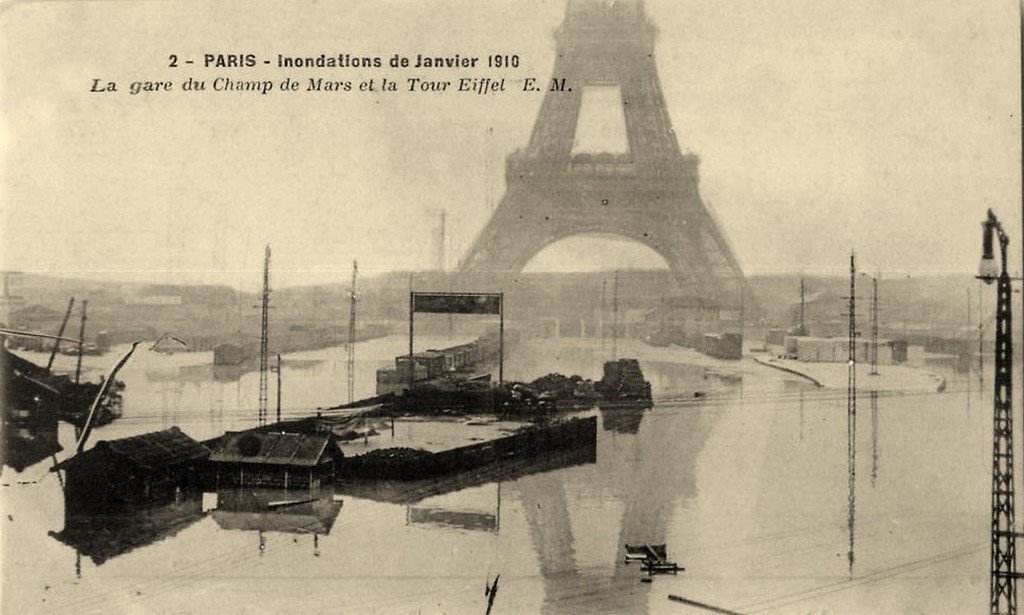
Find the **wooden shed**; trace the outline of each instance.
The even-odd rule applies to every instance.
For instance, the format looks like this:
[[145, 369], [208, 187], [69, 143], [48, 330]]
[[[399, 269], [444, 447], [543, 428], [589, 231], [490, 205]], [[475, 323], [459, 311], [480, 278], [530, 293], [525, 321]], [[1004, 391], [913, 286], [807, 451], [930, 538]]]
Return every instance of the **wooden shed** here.
[[116, 440], [100, 441], [91, 449], [78, 454], [54, 466], [51, 471], [65, 471], [65, 505], [76, 511], [101, 511], [126, 505], [151, 505], [157, 502], [174, 500], [182, 491], [197, 484], [197, 472], [211, 451], [206, 446], [184, 434], [176, 426], [169, 429]]
[[246, 431], [226, 433], [214, 447], [209, 459], [208, 471], [210, 487], [219, 488], [228, 486], [267, 487], [290, 489], [318, 488], [323, 480], [333, 480], [343, 455], [332, 433], [314, 434]]

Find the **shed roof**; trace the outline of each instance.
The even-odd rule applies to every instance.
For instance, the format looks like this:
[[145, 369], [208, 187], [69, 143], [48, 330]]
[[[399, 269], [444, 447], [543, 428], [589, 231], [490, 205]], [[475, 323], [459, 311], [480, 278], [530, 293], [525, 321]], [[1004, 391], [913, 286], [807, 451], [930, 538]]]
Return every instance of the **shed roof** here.
[[331, 434], [272, 433], [248, 432], [227, 432], [216, 446], [210, 456], [210, 461], [225, 463], [247, 463], [309, 467], [317, 465], [332, 440]]
[[116, 440], [101, 440], [92, 449], [76, 455], [54, 466], [51, 470], [63, 469], [80, 465], [104, 453], [113, 453], [148, 470], [158, 470], [178, 465], [183, 463], [205, 459], [210, 453], [210, 449], [183, 433], [176, 426], [166, 430], [148, 433]]

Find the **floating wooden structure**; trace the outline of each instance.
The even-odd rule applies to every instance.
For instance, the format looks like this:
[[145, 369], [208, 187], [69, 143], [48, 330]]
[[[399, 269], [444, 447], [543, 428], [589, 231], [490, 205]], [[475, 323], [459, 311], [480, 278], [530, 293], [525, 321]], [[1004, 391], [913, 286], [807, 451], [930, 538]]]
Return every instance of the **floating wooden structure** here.
[[673, 562], [668, 561], [667, 557], [666, 544], [649, 545], [625, 545], [625, 563], [640, 562], [644, 571], [651, 575], [661, 573], [677, 574], [681, 570], [686, 570]]

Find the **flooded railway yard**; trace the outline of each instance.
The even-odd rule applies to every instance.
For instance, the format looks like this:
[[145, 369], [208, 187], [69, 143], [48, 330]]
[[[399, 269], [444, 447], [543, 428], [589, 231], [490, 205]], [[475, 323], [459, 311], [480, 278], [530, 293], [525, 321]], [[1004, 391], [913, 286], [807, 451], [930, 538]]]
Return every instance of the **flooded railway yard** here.
[[[258, 604], [261, 611], [420, 613], [484, 612], [484, 584], [501, 575], [493, 613], [696, 612], [667, 598], [671, 594], [736, 612], [959, 612], [984, 608], [988, 571], [991, 382], [944, 364], [927, 365], [947, 381], [946, 391], [860, 393], [858, 399], [855, 515], [850, 514], [845, 390], [817, 387], [806, 380], [752, 361], [717, 361], [681, 348], [657, 348], [622, 339], [618, 356], [638, 357], [653, 394], [653, 408], [625, 407], [584, 410], [598, 422], [592, 448], [486, 467], [440, 478], [376, 485], [326, 484], [313, 492], [224, 487], [128, 516], [93, 515], [87, 522], [67, 519], [61, 477], [48, 469], [75, 450], [75, 428], [62, 422], [57, 433], [62, 451], [19, 472], [4, 467], [2, 478], [5, 607], [12, 612], [244, 612]], [[201, 441], [254, 426], [258, 372], [213, 368], [209, 353], [143, 353], [124, 369], [123, 417], [93, 431], [93, 443], [176, 427]], [[385, 447], [451, 448], [514, 433], [521, 421], [473, 415], [441, 418], [397, 417], [391, 429], [340, 444], [346, 457]], [[346, 397], [344, 347], [284, 355], [282, 366], [282, 419], [300, 418]], [[596, 340], [523, 340], [509, 350], [506, 377], [526, 381], [553, 372], [596, 377], [611, 353]], [[406, 337], [392, 336], [361, 343], [354, 386], [356, 399], [374, 395], [374, 371], [405, 350]], [[624, 544], [662, 544], [685, 572], [648, 578], [636, 563], [624, 563]], [[109, 364], [110, 356], [84, 358], [92, 376]]]

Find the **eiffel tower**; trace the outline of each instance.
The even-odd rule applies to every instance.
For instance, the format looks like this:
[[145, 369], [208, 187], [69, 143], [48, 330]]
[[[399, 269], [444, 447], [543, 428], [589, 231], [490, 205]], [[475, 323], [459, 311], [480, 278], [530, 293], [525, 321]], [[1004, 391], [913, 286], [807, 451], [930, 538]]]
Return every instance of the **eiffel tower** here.
[[[509, 155], [506, 164], [506, 192], [494, 214], [465, 257], [460, 268], [463, 273], [491, 272], [518, 273], [544, 247], [573, 235], [596, 234], [621, 236], [650, 247], [666, 261], [684, 294], [716, 299], [720, 305], [735, 306], [741, 299], [744, 277], [710, 211], [701, 200], [698, 188], [698, 156], [681, 152], [670, 122], [654, 58], [655, 27], [647, 20], [642, 1], [569, 0], [563, 22], [555, 34], [557, 54], [552, 79], [526, 147]], [[588, 88], [618, 88], [628, 152], [574, 152], [582, 101]]]

